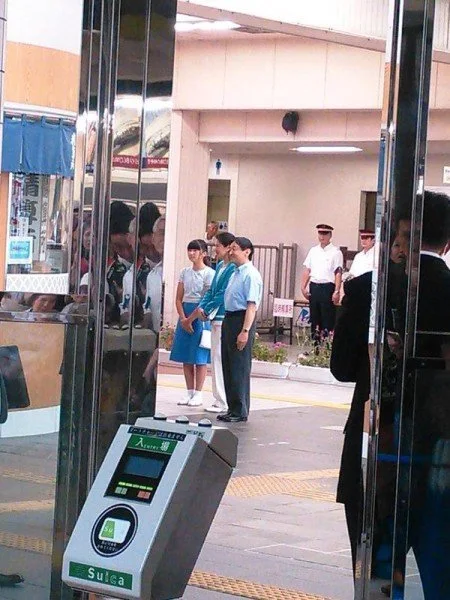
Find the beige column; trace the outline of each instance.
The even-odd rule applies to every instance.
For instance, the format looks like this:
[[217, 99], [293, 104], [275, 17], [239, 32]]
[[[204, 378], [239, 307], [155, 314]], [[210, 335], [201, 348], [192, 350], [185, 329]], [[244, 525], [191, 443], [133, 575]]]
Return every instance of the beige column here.
[[164, 304], [164, 323], [176, 323], [175, 294], [180, 269], [189, 265], [186, 248], [190, 240], [204, 237], [206, 225], [208, 188], [209, 146], [198, 141], [199, 113], [191, 111], [173, 111], [172, 115], [167, 198], [167, 211], [164, 264], [165, 299]]

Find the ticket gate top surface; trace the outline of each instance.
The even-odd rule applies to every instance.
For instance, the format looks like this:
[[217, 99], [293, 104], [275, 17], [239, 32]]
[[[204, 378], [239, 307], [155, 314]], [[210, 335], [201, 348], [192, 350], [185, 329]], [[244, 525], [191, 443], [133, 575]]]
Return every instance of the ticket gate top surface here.
[[[200, 549], [237, 459], [237, 438], [229, 429], [212, 427], [211, 422], [205, 419], [194, 425], [184, 416], [170, 422], [160, 414], [152, 418], [138, 419], [135, 425], [121, 425], [110, 447], [85, 503], [66, 549], [63, 562], [63, 581], [72, 587], [118, 598], [140, 598], [173, 597], [149, 593], [152, 581], [162, 572], [171, 567], [164, 563], [170, 555], [167, 549], [176, 534], [175, 528], [186, 527], [186, 518], [192, 518], [196, 531], [184, 533], [185, 538], [192, 537], [190, 547]], [[202, 510], [202, 498], [194, 498], [196, 485], [201, 487], [205, 505]], [[187, 505], [192, 515], [183, 515]], [[191, 561], [193, 566], [197, 557], [197, 552]]]

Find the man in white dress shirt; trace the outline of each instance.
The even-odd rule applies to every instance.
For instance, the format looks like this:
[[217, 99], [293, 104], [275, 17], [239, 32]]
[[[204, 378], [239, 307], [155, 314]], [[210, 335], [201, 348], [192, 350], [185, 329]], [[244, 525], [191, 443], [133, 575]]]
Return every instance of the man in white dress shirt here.
[[362, 229], [359, 231], [360, 235], [360, 242], [362, 250], [356, 254], [350, 268], [349, 273], [352, 277], [357, 277], [365, 273], [373, 270], [374, 264], [374, 253], [375, 235], [373, 231], [369, 229]]
[[326, 334], [334, 329], [336, 313], [336, 306], [339, 302], [343, 263], [343, 255], [339, 248], [331, 243], [333, 227], [326, 224], [320, 224], [316, 226], [319, 244], [310, 249], [304, 263], [305, 269], [303, 273], [301, 289], [303, 295], [309, 300], [310, 310], [310, 316], [312, 336], [317, 337], [322, 332]]

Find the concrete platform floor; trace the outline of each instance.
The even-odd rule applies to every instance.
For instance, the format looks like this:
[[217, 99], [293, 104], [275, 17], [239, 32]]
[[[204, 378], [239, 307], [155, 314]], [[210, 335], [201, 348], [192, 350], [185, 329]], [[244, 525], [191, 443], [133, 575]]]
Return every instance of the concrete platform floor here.
[[[225, 600], [237, 597], [260, 599], [351, 600], [353, 593], [350, 553], [342, 507], [334, 502], [334, 497], [342, 443], [342, 433], [352, 393], [351, 388], [255, 378], [252, 383], [252, 412], [248, 422], [230, 425], [239, 437], [238, 465], [217, 514], [197, 563], [194, 574], [183, 598], [187, 600]], [[0, 440], [0, 572], [20, 570], [27, 581], [16, 589], [0, 588], [0, 600], [49, 600], [50, 560], [55, 468], [58, 435]], [[186, 413], [193, 422], [207, 416], [214, 420], [215, 416], [198, 409], [176, 406], [184, 388], [182, 377], [177, 374], [163, 374], [159, 379], [157, 409], [171, 417]], [[205, 386], [205, 406], [212, 402], [209, 377]], [[384, 597], [374, 592], [373, 600]]]

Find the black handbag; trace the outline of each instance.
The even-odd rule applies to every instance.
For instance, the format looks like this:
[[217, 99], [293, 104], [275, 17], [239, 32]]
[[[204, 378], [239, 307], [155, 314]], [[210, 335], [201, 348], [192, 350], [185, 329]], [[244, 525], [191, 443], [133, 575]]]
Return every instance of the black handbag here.
[[0, 373], [0, 425], [6, 422], [8, 414], [7, 402], [6, 389], [5, 385], [4, 380]]
[[8, 409], [12, 409], [27, 408], [30, 404], [30, 400], [27, 388], [24, 371], [20, 357], [18, 346], [0, 346], [0, 377], [2, 378], [7, 402]]

